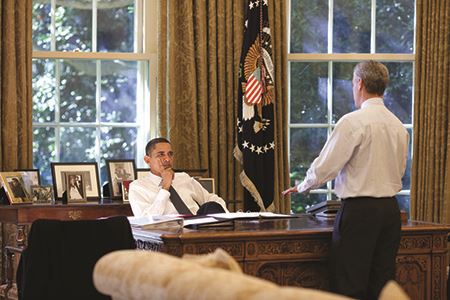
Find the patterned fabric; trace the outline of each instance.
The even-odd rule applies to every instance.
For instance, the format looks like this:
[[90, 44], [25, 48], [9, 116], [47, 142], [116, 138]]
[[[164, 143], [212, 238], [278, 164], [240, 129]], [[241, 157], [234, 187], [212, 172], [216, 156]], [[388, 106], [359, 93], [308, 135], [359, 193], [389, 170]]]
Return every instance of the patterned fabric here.
[[[159, 43], [158, 62], [158, 115], [159, 135], [168, 137], [177, 156], [177, 169], [208, 169], [208, 177], [215, 178], [217, 185], [217, 194], [227, 200], [243, 201], [243, 190], [239, 179], [240, 167], [238, 162], [233, 159], [233, 150], [235, 143], [235, 130], [237, 114], [237, 77], [243, 38], [243, 26], [246, 1], [224, 1], [220, 0], [200, 1], [178, 1], [160, 0], [158, 38]], [[287, 124], [287, 88], [281, 85], [275, 89], [275, 96], [279, 101], [275, 110], [275, 140], [277, 144], [275, 167], [274, 200], [275, 210], [281, 212], [290, 212], [290, 200], [278, 197], [283, 189], [289, 185], [289, 176], [287, 146], [287, 132], [284, 124]], [[274, 54], [275, 82], [286, 82], [286, 59], [287, 47], [285, 31], [286, 0], [269, 2], [269, 19], [271, 24]], [[229, 209], [234, 210], [229, 204]]]
[[242, 184], [246, 190], [244, 201], [244, 211], [273, 211], [274, 181], [274, 153], [275, 149], [274, 132], [274, 95], [274, 71], [272, 57], [272, 49], [271, 34], [268, 17], [268, 1], [250, 2], [246, 8], [247, 14], [244, 23], [244, 41], [241, 56], [239, 75], [238, 96], [237, 141], [234, 155], [244, 167], [240, 176]]
[[2, 25], [0, 31], [0, 105], [0, 171], [10, 171], [21, 168], [31, 168], [32, 164], [32, 104], [31, 81], [31, 61], [32, 53], [31, 34], [32, 30], [31, 23], [31, 10], [32, 0], [19, 1], [11, 0], [2, 0], [0, 5], [0, 21]]
[[411, 175], [411, 219], [445, 223], [450, 223], [450, 108], [450, 87], [449, 83], [450, 73], [450, 0], [416, 0], [416, 22], [416, 49], [414, 110], [413, 161]]

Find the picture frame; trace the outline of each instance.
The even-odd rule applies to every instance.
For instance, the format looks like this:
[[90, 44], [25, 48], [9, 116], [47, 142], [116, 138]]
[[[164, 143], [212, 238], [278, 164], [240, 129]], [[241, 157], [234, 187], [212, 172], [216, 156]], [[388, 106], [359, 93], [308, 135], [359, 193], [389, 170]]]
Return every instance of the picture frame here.
[[34, 204], [53, 204], [54, 200], [53, 187], [50, 185], [43, 186], [39, 185], [31, 185], [30, 189], [31, 191], [30, 196], [33, 203]]
[[73, 162], [69, 163], [57, 162], [52, 162], [51, 165], [55, 198], [57, 200], [62, 200], [63, 194], [66, 190], [66, 173], [71, 172], [80, 173], [84, 174], [85, 193], [87, 201], [98, 201], [100, 198], [100, 186], [98, 166], [96, 162]]
[[66, 181], [66, 187], [67, 203], [74, 203], [87, 202], [86, 191], [86, 177], [87, 179], [86, 173], [82, 172], [66, 172], [65, 174], [66, 178], [65, 183]]
[[25, 188], [21, 173], [19, 172], [0, 172], [0, 182], [2, 187], [3, 187], [8, 199], [9, 203], [13, 205], [16, 204], [28, 204], [32, 203], [32, 202]]
[[122, 200], [124, 203], [128, 203], [129, 202], [129, 198], [128, 195], [130, 183], [133, 181], [131, 180], [126, 180], [122, 181], [122, 186], [121, 184], [122, 190]]
[[24, 183], [24, 186], [29, 195], [31, 196], [32, 194], [31, 186], [37, 186], [41, 185], [41, 182], [39, 169], [16, 169], [15, 172], [19, 172], [22, 174], [22, 178]]
[[140, 179], [145, 177], [150, 173], [150, 169], [148, 168], [137, 168], [136, 171], [136, 179]]
[[216, 194], [215, 193], [215, 182], [214, 178], [198, 177], [200, 178], [195, 178], [202, 186], [204, 188], [210, 193]]
[[131, 180], [131, 181], [136, 179], [136, 175], [135, 160], [133, 159], [116, 159], [112, 160], [106, 160], [107, 171], [109, 183], [110, 193], [110, 197], [113, 199], [122, 199], [122, 181], [127, 180]]

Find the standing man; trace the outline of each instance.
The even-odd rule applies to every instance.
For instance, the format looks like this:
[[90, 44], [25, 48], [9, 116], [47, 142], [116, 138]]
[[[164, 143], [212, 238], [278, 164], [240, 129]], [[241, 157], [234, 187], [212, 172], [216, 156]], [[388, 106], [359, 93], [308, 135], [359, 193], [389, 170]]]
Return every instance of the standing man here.
[[185, 172], [179, 172], [175, 173], [172, 168], [174, 159], [174, 153], [168, 140], [164, 138], [156, 138], [149, 141], [146, 147], [146, 154], [143, 159], [150, 168], [150, 173], [144, 178], [135, 180], [130, 184], [129, 193], [129, 200], [134, 216], [177, 214], [202, 214], [227, 212], [225, 201], [218, 196], [205, 190], [199, 182]]
[[300, 192], [305, 193], [335, 178], [335, 193], [341, 199], [342, 204], [335, 220], [330, 258], [332, 291], [358, 299], [377, 299], [380, 292], [387, 281], [395, 278], [395, 260], [400, 240], [401, 228], [400, 214], [395, 194], [402, 189], [402, 179], [406, 167], [409, 136], [399, 119], [386, 108], [382, 98], [389, 81], [388, 69], [383, 64], [373, 61], [367, 61], [357, 64], [354, 70], [352, 84], [355, 105], [359, 110], [347, 114], [340, 119], [319, 155], [312, 163], [303, 182], [284, 191], [283, 195]]

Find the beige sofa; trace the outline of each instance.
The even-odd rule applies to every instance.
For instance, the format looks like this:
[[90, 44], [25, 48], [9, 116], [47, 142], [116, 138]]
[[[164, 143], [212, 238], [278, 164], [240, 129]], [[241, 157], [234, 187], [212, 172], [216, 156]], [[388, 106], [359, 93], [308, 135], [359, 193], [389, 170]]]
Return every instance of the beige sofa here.
[[[327, 292], [305, 288], [281, 287], [271, 282], [243, 274], [238, 263], [223, 250], [218, 249], [213, 253], [208, 255], [177, 257], [155, 252], [135, 250], [116, 251], [106, 255], [99, 260], [94, 269], [93, 277], [95, 286], [100, 292], [111, 296], [115, 300], [172, 299], [212, 300], [217, 299], [239, 299], [254, 300], [275, 299], [279, 300], [286, 299], [299, 300], [303, 299], [342, 300], [349, 298]], [[395, 283], [391, 283], [390, 288], [381, 295], [380, 299], [408, 299], [401, 289]]]

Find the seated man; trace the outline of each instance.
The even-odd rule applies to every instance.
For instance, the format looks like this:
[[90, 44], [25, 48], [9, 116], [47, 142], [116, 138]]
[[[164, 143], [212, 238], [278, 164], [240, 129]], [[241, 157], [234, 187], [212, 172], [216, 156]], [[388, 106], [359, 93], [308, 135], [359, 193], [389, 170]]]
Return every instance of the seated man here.
[[148, 176], [134, 181], [130, 184], [129, 193], [129, 200], [134, 216], [176, 214], [199, 214], [227, 212], [225, 201], [218, 196], [210, 193], [201, 186], [201, 184], [184, 172], [175, 173], [172, 168], [174, 157], [170, 142], [164, 138], [156, 138], [149, 141], [146, 147], [146, 154], [143, 159], [150, 168], [150, 172]]

